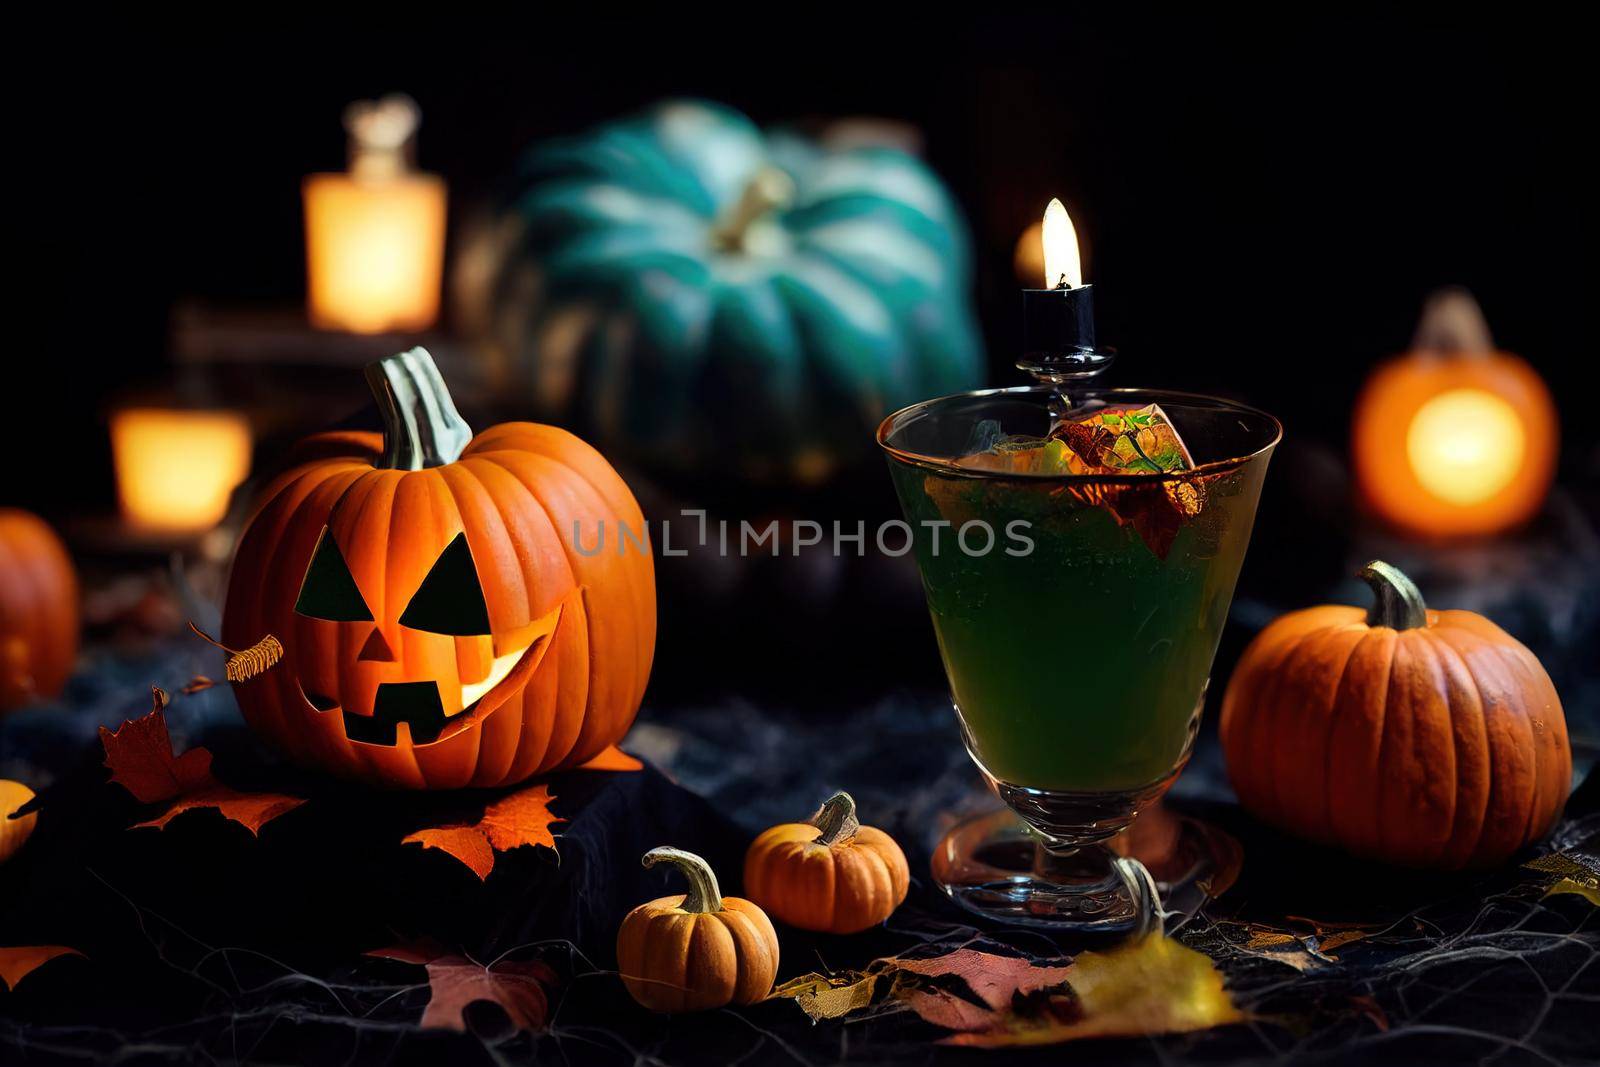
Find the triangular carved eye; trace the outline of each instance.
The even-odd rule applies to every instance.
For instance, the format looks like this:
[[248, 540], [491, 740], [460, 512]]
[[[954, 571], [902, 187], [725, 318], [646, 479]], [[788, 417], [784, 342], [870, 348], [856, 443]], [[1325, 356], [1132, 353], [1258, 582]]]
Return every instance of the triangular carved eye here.
[[399, 620], [402, 626], [442, 634], [465, 636], [490, 634], [490, 626], [486, 603], [466, 538], [462, 532], [447, 546], [426, 576]]
[[295, 607], [298, 614], [327, 621], [346, 622], [372, 621], [373, 617], [329, 529], [324, 527], [311, 559]]

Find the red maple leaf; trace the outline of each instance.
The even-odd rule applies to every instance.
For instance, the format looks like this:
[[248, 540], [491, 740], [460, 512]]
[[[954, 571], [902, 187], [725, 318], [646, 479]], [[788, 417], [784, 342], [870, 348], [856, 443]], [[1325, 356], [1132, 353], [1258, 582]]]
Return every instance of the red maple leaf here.
[[554, 970], [541, 961], [500, 961], [487, 966], [426, 942], [369, 951], [366, 955], [426, 966], [430, 987], [430, 999], [419, 1024], [424, 1028], [466, 1031], [465, 1009], [472, 1003], [486, 1000], [502, 1007], [515, 1029], [534, 1032], [544, 1027], [549, 1013], [548, 987], [558, 981]]
[[155, 688], [154, 711], [139, 719], [127, 721], [114, 733], [101, 726], [99, 733], [106, 753], [105, 765], [112, 771], [111, 780], [125, 787], [140, 803], [172, 802], [161, 815], [135, 826], [161, 828], [182, 812], [207, 807], [217, 809], [223, 816], [248, 828], [254, 835], [270, 820], [304, 803], [304, 799], [280, 793], [246, 793], [237, 791], [217, 780], [211, 772], [212, 753], [200, 746], [175, 757], [164, 713], [165, 693]]

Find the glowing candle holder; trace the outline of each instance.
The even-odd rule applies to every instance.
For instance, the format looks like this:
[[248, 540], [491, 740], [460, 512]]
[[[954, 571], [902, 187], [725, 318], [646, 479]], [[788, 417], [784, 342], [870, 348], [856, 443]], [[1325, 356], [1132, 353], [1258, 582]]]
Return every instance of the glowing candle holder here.
[[350, 138], [349, 172], [308, 175], [303, 184], [308, 264], [308, 312], [315, 327], [367, 334], [427, 329], [438, 319], [445, 238], [446, 186], [442, 178], [413, 170], [410, 153], [421, 114], [409, 97], [394, 95], [375, 102], [355, 103], [345, 110], [344, 123]]
[[1538, 374], [1524, 360], [1496, 350], [1480, 309], [1465, 290], [1451, 289], [1435, 294], [1426, 305], [1411, 352], [1381, 365], [1368, 380], [1355, 409], [1352, 438], [1356, 483], [1369, 510], [1400, 531], [1422, 538], [1439, 539], [1493, 535], [1524, 523], [1540, 509], [1553, 479], [1558, 449], [1558, 421], [1553, 401]]
[[111, 416], [111, 434], [118, 492], [123, 513], [132, 525], [148, 530], [175, 533], [201, 533], [217, 525], [226, 514], [231, 492], [249, 474], [252, 440], [248, 422], [242, 414], [230, 411], [140, 408], [118, 410]]

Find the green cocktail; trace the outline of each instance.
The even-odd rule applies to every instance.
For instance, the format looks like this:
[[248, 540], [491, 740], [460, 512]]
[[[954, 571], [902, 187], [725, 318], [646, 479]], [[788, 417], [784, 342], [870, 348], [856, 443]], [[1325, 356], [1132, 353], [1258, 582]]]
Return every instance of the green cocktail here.
[[[1114, 504], [1090, 503], [1038, 481], [948, 475], [897, 463], [892, 472], [906, 517], [916, 532], [915, 549], [945, 668], [975, 758], [998, 780], [1044, 790], [1103, 792], [1137, 790], [1157, 784], [1183, 763], [1197, 722], [1198, 708], [1248, 543], [1264, 465], [1238, 469], [1208, 480], [1206, 504], [1197, 516], [1151, 516], [1175, 528], [1145, 538], [1141, 518], [1123, 515]], [[975, 520], [987, 523], [1000, 537], [994, 551], [970, 555], [962, 551], [954, 531]], [[1121, 504], [1127, 512], [1170, 508], [1160, 485], [1125, 489]], [[975, 528], [966, 539], [974, 549], [985, 541]]]
[[[960, 904], [1016, 922], [1108, 928], [1122, 921], [1100, 843], [1119, 832], [1170, 784], [1186, 761], [1199, 721], [1210, 670], [1248, 545], [1266, 467], [1281, 430], [1269, 415], [1224, 401], [1182, 394], [1126, 390], [1074, 392], [1075, 410], [1061, 419], [1061, 399], [1049, 388], [1033, 387], [958, 395], [927, 402], [890, 416], [878, 430], [912, 540], [966, 746], [1001, 798], [1023, 822], [986, 816], [956, 826], [935, 851], [935, 878]], [[1026, 839], [1032, 870], [1003, 869], [993, 857]], [[1139, 412], [1153, 412], [1165, 438], [1128, 426]]]

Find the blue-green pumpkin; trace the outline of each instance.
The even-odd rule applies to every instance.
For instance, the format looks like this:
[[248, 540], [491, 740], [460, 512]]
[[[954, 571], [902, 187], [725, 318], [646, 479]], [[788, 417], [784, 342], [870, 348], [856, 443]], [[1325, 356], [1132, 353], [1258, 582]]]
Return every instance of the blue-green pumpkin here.
[[571, 426], [611, 453], [657, 469], [725, 473], [766, 481], [811, 481], [872, 453], [872, 430], [885, 413], [918, 400], [976, 386], [984, 362], [971, 308], [969, 247], [960, 215], [937, 177], [914, 156], [884, 147], [826, 148], [791, 134], [765, 135], [740, 113], [700, 102], [671, 102], [579, 137], [536, 147], [520, 168], [497, 267], [491, 276], [493, 331], [516, 365], [529, 368], [543, 415]]

